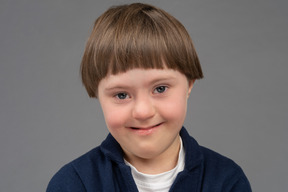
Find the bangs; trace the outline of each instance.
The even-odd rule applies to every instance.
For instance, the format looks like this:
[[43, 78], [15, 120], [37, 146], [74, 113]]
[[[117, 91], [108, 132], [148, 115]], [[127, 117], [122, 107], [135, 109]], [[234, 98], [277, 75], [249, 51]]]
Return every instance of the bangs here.
[[109, 68], [112, 74], [120, 73], [135, 68], [143, 68], [145, 69], [156, 68], [160, 69], [164, 67], [164, 63], [167, 64], [167, 46], [163, 38], [160, 34], [164, 34], [164, 30], [159, 26], [157, 26], [148, 16], [144, 17], [140, 15], [138, 17], [134, 17], [129, 21], [127, 21], [127, 24], [120, 24], [121, 29], [117, 30], [116, 34], [114, 39], [112, 53], [110, 53], [111, 58], [110, 59]]
[[[131, 10], [122, 13], [117, 17], [117, 21], [113, 22], [106, 30], [107, 39], [111, 39], [108, 47], [107, 44], [106, 38], [102, 38], [103, 43], [99, 43], [104, 46], [99, 48], [96, 57], [100, 56], [105, 59], [94, 58], [97, 62], [97, 68], [102, 71], [99, 73], [107, 75], [109, 73], [114, 74], [121, 73], [134, 68], [142, 68], [147, 69], [154, 68], [161, 69], [165, 66], [170, 68], [168, 60], [168, 50], [167, 39], [169, 39], [167, 32], [167, 26], [163, 25], [164, 21], [159, 21], [161, 17], [156, 13], [152, 16], [148, 15], [154, 13], [147, 9], [140, 12], [137, 10], [132, 10], [136, 13], [132, 16]], [[155, 19], [158, 21], [156, 24]]]
[[122, 73], [134, 68], [153, 69], [161, 69], [165, 68], [177, 70], [185, 75], [189, 79], [198, 79], [203, 77], [199, 61], [190, 37], [183, 25], [177, 20], [169, 14], [164, 11], [153, 6], [137, 3], [135, 4], [112, 7], [96, 20], [94, 26], [93, 30], [88, 40], [81, 64], [82, 80], [90, 96], [95, 98], [99, 82], [108, 75]]

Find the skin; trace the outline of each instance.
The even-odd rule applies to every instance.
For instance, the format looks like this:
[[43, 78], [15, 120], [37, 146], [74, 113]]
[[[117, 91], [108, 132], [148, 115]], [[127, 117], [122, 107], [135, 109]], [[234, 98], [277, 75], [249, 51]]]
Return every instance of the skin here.
[[98, 88], [98, 96], [103, 112], [108, 129], [121, 146], [124, 152], [124, 158], [134, 166], [138, 171], [148, 174], [156, 174], [171, 170], [176, 166], [177, 162], [180, 145], [180, 139], [179, 132], [184, 122], [186, 114], [188, 97], [193, 86], [194, 81], [188, 81], [185, 75], [177, 71], [170, 69], [133, 69], [126, 72], [108, 76], [100, 81]]

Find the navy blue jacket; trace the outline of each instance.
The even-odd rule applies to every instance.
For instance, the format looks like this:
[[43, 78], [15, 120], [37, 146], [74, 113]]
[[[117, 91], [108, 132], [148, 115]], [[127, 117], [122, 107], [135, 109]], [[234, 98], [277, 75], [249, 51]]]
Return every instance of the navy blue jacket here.
[[[110, 133], [100, 146], [95, 148], [82, 156], [61, 168], [54, 176], [48, 185], [47, 192], [115, 192], [138, 192], [137, 188], [131, 173], [130, 167], [125, 164], [123, 158], [123, 152], [120, 146]], [[170, 190], [174, 192], [251, 192], [250, 184], [241, 168], [231, 160], [219, 154], [201, 146], [192, 138], [183, 127], [180, 132], [185, 151], [185, 167], [183, 171], [178, 174]]]

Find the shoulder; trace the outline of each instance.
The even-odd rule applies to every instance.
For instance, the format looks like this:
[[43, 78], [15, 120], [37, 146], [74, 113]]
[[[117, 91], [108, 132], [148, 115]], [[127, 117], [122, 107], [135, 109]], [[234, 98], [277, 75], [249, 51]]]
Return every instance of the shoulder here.
[[229, 158], [226, 157], [212, 150], [202, 146], [199, 146], [201, 153], [202, 151], [203, 156], [203, 160], [205, 165], [211, 167], [209, 166], [213, 166], [216, 169], [220, 168], [223, 169], [224, 167], [228, 167], [234, 169], [238, 169], [239, 167], [234, 161]]
[[[86, 191], [89, 176], [91, 176], [95, 173], [95, 169], [97, 169], [97, 173], [99, 169], [99, 164], [101, 164], [101, 152], [100, 151], [98, 146], [90, 151], [74, 160], [71, 162], [63, 166], [52, 178], [49, 183], [47, 188], [47, 192], [55, 192], [82, 191]], [[100, 163], [96, 163], [96, 162], [100, 162]], [[93, 177], [95, 177], [94, 174]]]
[[239, 192], [241, 191], [250, 192], [251, 188], [248, 180], [240, 166], [238, 165], [232, 160], [216, 152], [205, 147], [199, 145], [197, 141], [193, 137], [192, 138], [184, 127], [180, 132], [183, 142], [186, 153], [185, 162], [186, 169], [192, 171], [191, 173], [199, 173], [200, 185], [203, 191], [219, 191], [223, 192], [227, 191]]
[[76, 159], [61, 168], [52, 178], [48, 185], [47, 192], [55, 192], [86, 191], [110, 191], [114, 187], [113, 182], [119, 173], [119, 167], [129, 169], [125, 164], [123, 159], [122, 150], [120, 146], [114, 138], [109, 134], [102, 144]]
[[59, 192], [61, 191], [66, 192], [75, 190], [76, 191], [85, 191], [84, 185], [83, 184], [79, 176], [71, 164], [67, 164], [58, 171], [52, 178], [49, 183], [46, 191], [49, 192]]
[[205, 182], [205, 186], [211, 186], [216, 189], [217, 188], [221, 189], [221, 191], [247, 191], [247, 192], [251, 191], [250, 183], [249, 182], [241, 167], [232, 160], [214, 151], [204, 147], [200, 145], [200, 149], [203, 155], [203, 182]]

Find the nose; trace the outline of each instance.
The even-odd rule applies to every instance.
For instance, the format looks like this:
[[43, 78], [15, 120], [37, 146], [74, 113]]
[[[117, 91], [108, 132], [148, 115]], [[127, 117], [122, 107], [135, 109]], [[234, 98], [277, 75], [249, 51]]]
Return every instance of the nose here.
[[133, 118], [137, 119], [138, 120], [146, 120], [153, 117], [155, 114], [155, 107], [153, 103], [149, 97], [146, 97], [142, 96], [142, 97], [137, 99], [134, 104], [132, 114]]

